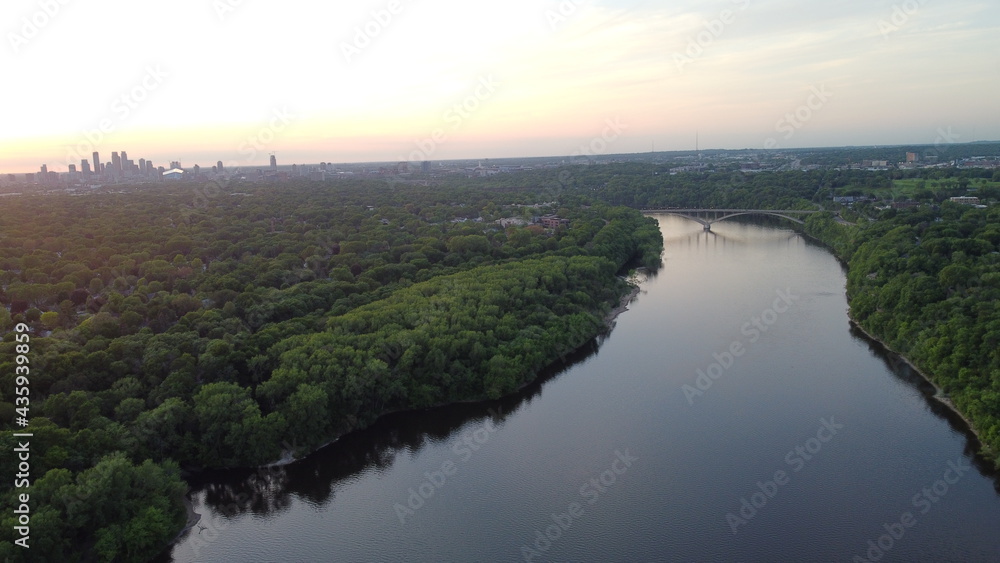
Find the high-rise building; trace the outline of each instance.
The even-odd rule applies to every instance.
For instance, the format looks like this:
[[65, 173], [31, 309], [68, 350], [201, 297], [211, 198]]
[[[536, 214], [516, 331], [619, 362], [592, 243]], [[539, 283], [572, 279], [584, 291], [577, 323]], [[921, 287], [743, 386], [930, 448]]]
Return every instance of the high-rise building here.
[[182, 169], [180, 161], [171, 161], [170, 166], [171, 169]]
[[270, 167], [272, 171], [276, 171], [277, 167], [276, 157], [274, 154], [270, 154]]
[[125, 165], [128, 159], [126, 151], [121, 151], [121, 160], [123, 167], [124, 170], [127, 170], [127, 167]]
[[94, 170], [95, 174], [99, 174], [102, 170], [102, 168], [99, 156], [99, 152], [95, 151], [92, 154]]
[[112, 162], [111, 160], [112, 167], [112, 171], [111, 171], [113, 175], [120, 175], [122, 171], [121, 159], [118, 152], [112, 152]]
[[138, 168], [138, 172], [141, 174], [145, 174], [146, 170], [146, 163], [145, 159], [141, 158], [139, 160]]
[[47, 171], [47, 166], [48, 165], [44, 164], [42, 165], [41, 166], [41, 172], [43, 176], [47, 174], [48, 170]]
[[220, 159], [217, 163], [217, 170], [220, 174], [221, 173], [224, 171], [223, 163]]
[[75, 173], [76, 171], [76, 165], [74, 164], [69, 164], [68, 167], [70, 173]]
[[90, 162], [85, 159], [81, 159], [81, 168], [82, 174], [83, 174], [87, 176], [91, 175], [91, 173]]

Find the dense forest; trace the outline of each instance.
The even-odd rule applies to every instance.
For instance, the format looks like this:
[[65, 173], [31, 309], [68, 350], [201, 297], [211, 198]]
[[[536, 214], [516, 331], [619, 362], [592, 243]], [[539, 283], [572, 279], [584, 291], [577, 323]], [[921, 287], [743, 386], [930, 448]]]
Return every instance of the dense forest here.
[[[8, 198], [0, 222], [0, 404], [7, 452], [17, 447], [12, 421], [26, 405], [31, 411], [31, 555], [13, 545], [19, 491], [4, 481], [2, 560], [143, 561], [160, 550], [185, 524], [183, 472], [200, 468], [252, 466], [307, 452], [390, 411], [504, 396], [530, 381], [538, 371], [604, 331], [603, 317], [629, 289], [621, 273], [630, 266], [658, 266], [663, 244], [655, 222], [628, 208], [611, 206], [553, 183], [532, 189], [498, 190], [474, 186], [425, 186], [350, 181], [273, 187], [233, 184], [206, 197], [198, 185], [123, 188], [79, 196], [55, 195]], [[17, 371], [18, 335], [31, 337], [28, 369]], [[13, 396], [20, 373], [30, 381], [30, 405]], [[545, 228], [535, 219], [550, 213], [569, 221], [559, 228]], [[17, 474], [17, 458], [3, 455], [0, 472]]]
[[996, 459], [1000, 448], [1000, 251], [1000, 206], [978, 209], [946, 202], [937, 208], [928, 206], [902, 211], [889, 210], [862, 230], [837, 224], [828, 216], [813, 216], [807, 221], [808, 231], [835, 247], [849, 265], [847, 290], [853, 318], [866, 330], [912, 361], [973, 424], [983, 443], [985, 455]]
[[[973, 424], [990, 456], [1000, 452], [1000, 229], [1000, 173], [982, 169], [836, 170], [743, 173], [736, 163], [703, 173], [670, 174], [666, 164], [615, 163], [597, 166], [568, 166], [486, 178], [442, 180], [433, 186], [356, 180], [271, 186], [233, 184], [207, 198], [198, 186], [128, 188], [79, 196], [32, 196], [7, 199], [0, 226], [0, 417], [5, 448], [17, 448], [9, 425], [16, 415], [16, 324], [27, 324], [31, 338], [32, 536], [58, 539], [32, 545], [32, 555], [55, 560], [143, 561], [177, 533], [186, 518], [179, 500], [185, 471], [216, 467], [252, 466], [307, 452], [387, 412], [506, 395], [603, 329], [602, 317], [627, 289], [619, 274], [638, 264], [657, 266], [662, 246], [659, 230], [635, 209], [670, 207], [730, 207], [824, 209], [807, 220], [804, 231], [827, 245], [847, 264], [851, 314], [861, 327], [913, 361]], [[15, 490], [3, 488], [4, 527], [0, 557], [15, 561], [23, 555], [11, 545]], [[958, 195], [975, 195], [995, 205], [982, 209], [946, 201]], [[564, 228], [546, 229], [533, 220], [549, 213], [570, 221]], [[832, 197], [859, 194], [872, 199], [845, 208]], [[3, 472], [16, 473], [13, 457], [3, 457]], [[893, 209], [899, 200], [914, 207]]]

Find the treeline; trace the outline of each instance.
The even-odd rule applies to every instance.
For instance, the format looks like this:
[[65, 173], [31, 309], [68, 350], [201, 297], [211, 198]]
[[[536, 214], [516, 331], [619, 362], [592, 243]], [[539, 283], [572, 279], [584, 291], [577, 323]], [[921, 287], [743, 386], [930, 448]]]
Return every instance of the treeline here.
[[[185, 518], [179, 493], [184, 487], [179, 468], [242, 466], [271, 462], [289, 448], [300, 454], [393, 410], [498, 396], [516, 389], [541, 368], [598, 333], [601, 317], [625, 289], [615, 274], [635, 259], [656, 267], [663, 244], [655, 223], [633, 210], [613, 207], [549, 187], [500, 194], [476, 187], [403, 187], [367, 182], [315, 186], [256, 187], [239, 184], [196, 207], [188, 189], [10, 199], [0, 223], [0, 332], [22, 322], [31, 326], [32, 534], [32, 559], [143, 561], [176, 534]], [[3, 447], [12, 448], [14, 334], [8, 333], [0, 347], [0, 419], [5, 427]], [[25, 561], [28, 553], [11, 545], [15, 492], [8, 482], [2, 488], [4, 519], [0, 559]], [[549, 212], [570, 220], [569, 226], [554, 230], [526, 223]], [[502, 227], [494, 222], [503, 216], [523, 219], [521, 226]], [[16, 474], [13, 455], [2, 457], [0, 471]]]

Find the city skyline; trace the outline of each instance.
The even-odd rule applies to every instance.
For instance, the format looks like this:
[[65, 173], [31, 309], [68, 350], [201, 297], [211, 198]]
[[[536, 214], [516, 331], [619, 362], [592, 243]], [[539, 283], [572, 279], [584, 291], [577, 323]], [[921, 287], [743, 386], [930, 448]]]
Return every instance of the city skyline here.
[[787, 0], [599, 2], [567, 0], [538, 3], [516, 0], [503, 6], [470, 6], [445, 0], [430, 6], [395, 0], [347, 6], [321, 6], [293, 1], [280, 12], [247, 1], [182, 2], [166, 12], [115, 0], [95, 7], [16, 0], [4, 6], [8, 30], [0, 58], [11, 75], [29, 77], [25, 86], [11, 91], [14, 113], [0, 135], [0, 173], [36, 172], [41, 164], [60, 173], [124, 146], [152, 161], [266, 167], [272, 151], [284, 162], [381, 162], [626, 153], [689, 150], [695, 146], [723, 149], [935, 144], [944, 130], [954, 143], [1000, 139], [1000, 116], [991, 97], [1000, 85], [1000, 65], [993, 57], [1000, 7], [983, 1], [965, 0], [944, 5], [921, 2], [848, 2], [802, 10]]

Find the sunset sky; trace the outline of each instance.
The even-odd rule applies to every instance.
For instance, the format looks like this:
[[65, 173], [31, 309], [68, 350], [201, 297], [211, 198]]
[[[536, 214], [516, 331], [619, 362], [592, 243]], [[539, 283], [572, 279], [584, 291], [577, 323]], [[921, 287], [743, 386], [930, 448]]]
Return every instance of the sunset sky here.
[[[126, 1], [6, 0], [0, 9], [4, 42], [0, 55], [4, 76], [4, 119], [0, 131], [0, 172], [33, 172], [43, 164], [58, 172], [99, 150], [105, 163], [116, 150], [163, 165], [178, 159], [185, 165], [261, 165], [273, 151], [281, 164], [568, 155], [595, 144], [607, 153], [693, 149], [697, 133], [702, 148], [746, 148], [935, 143], [946, 130], [960, 142], [1000, 139], [1000, 4], [994, 0], [843, 0], [835, 3], [810, 0], [511, 0], [487, 3], [450, 0], [340, 2], [240, 0], [178, 0], [168, 3]], [[603, 135], [610, 142], [590, 143]]]

